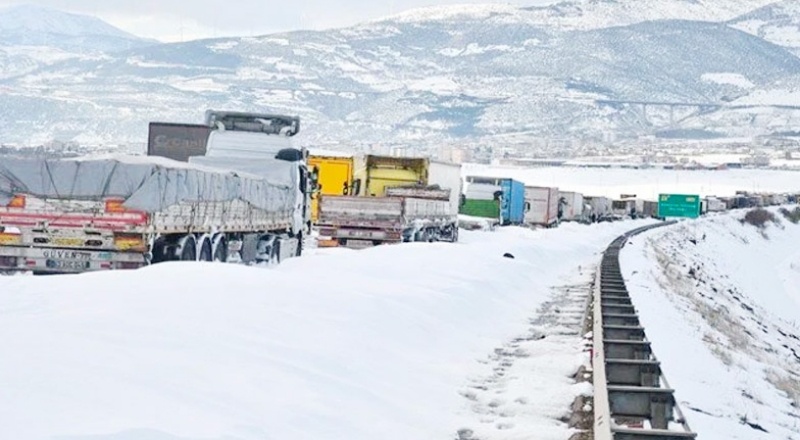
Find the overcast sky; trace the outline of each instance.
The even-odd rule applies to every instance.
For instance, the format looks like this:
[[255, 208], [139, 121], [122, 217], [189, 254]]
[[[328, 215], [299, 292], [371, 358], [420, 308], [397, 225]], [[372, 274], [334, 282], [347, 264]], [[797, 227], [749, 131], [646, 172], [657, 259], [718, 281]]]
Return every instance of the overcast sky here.
[[[139, 36], [155, 38], [164, 41], [178, 41], [205, 37], [248, 36], [296, 29], [320, 29], [344, 26], [422, 6], [464, 3], [487, 3], [487, 0], [281, 0], [49, 0], [0, 0], [0, 7], [24, 3], [53, 7], [70, 12], [95, 15], [114, 25]], [[555, 0], [509, 0], [502, 3], [522, 5], [553, 3]]]

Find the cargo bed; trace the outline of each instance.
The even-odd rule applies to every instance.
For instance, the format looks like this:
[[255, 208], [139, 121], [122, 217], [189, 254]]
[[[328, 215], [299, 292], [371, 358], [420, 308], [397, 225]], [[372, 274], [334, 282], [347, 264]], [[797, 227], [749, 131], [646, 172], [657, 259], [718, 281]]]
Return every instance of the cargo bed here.
[[321, 238], [337, 242], [340, 246], [361, 247], [386, 243], [399, 243], [405, 241], [415, 241], [417, 232], [426, 228], [457, 222], [457, 216], [451, 214], [449, 198], [437, 199], [399, 196], [403, 192], [398, 192], [396, 196], [378, 197], [336, 196], [322, 196], [320, 202], [320, 211], [319, 226]]

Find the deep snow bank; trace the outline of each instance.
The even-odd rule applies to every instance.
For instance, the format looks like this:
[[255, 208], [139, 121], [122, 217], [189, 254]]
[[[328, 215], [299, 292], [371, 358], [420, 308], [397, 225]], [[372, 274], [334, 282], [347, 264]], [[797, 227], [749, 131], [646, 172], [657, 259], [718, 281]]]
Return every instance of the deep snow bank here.
[[[144, 439], [450, 439], [462, 424], [466, 402], [459, 392], [471, 377], [486, 374], [486, 364], [478, 362], [511, 337], [526, 331], [537, 307], [549, 297], [549, 289], [579, 265], [595, 264], [599, 253], [617, 235], [649, 221], [585, 226], [568, 223], [557, 229], [538, 231], [508, 228], [495, 232], [463, 233], [463, 243], [389, 246], [360, 251], [334, 250], [286, 262], [277, 268], [262, 269], [216, 264], [164, 264], [133, 272], [102, 273], [67, 277], [0, 277], [0, 416], [3, 438]], [[501, 257], [509, 251], [516, 259]]]
[[704, 439], [800, 439], [800, 297], [800, 227], [777, 215], [782, 220], [780, 225], [770, 223], [764, 230], [740, 222], [746, 212], [740, 211], [682, 224], [636, 237], [622, 250], [621, 263], [628, 287], [658, 358], [692, 428]]

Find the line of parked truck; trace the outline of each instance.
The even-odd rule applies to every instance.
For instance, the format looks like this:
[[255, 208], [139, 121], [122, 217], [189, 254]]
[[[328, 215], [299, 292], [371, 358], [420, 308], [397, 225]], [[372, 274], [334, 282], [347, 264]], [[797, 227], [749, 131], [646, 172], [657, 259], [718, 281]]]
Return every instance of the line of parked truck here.
[[413, 241], [457, 241], [461, 182], [461, 166], [422, 158], [401, 158], [369, 155], [361, 157], [311, 156], [306, 149], [292, 147], [292, 139], [300, 129], [300, 119], [291, 116], [208, 110], [203, 124], [151, 123], [147, 156], [121, 156], [57, 159], [4, 157], [0, 163], [0, 271], [31, 271], [35, 273], [75, 273], [100, 270], [131, 269], [165, 261], [216, 261], [272, 264], [301, 254], [312, 229], [318, 228], [324, 245], [359, 247]]
[[[166, 261], [212, 261], [272, 264], [303, 254], [304, 244], [316, 230], [319, 246], [342, 246], [357, 248], [400, 242], [458, 241], [459, 227], [469, 227], [472, 218], [499, 225], [557, 226], [561, 221], [594, 222], [631, 217], [658, 217], [658, 203], [624, 196], [617, 200], [528, 185], [514, 179], [473, 176], [463, 178], [461, 165], [423, 158], [315, 153], [291, 145], [300, 127], [300, 119], [291, 116], [208, 110], [203, 124], [151, 123], [147, 156], [122, 156], [57, 159], [3, 157], [0, 163], [0, 271], [32, 271], [36, 273], [75, 273], [100, 270], [131, 269]], [[702, 209], [710, 211], [795, 202], [796, 196], [740, 193], [730, 198], [706, 198]]]
[[[599, 196], [586, 196], [578, 192], [561, 190], [555, 187], [528, 186], [514, 179], [476, 176], [467, 176], [460, 209], [462, 228], [480, 228], [487, 220], [492, 225], [520, 225], [551, 228], [562, 222], [594, 223], [642, 218], [661, 218], [658, 202], [639, 198], [635, 195], [621, 194], [618, 199]], [[711, 196], [701, 199], [698, 215], [735, 209], [780, 205], [800, 202], [800, 194], [751, 193], [739, 190], [733, 197], [719, 197]]]
[[462, 227], [481, 224], [474, 219], [488, 220], [492, 225], [524, 225], [549, 228], [556, 227], [561, 221], [589, 222], [610, 215], [612, 200], [602, 197], [585, 197], [581, 193], [570, 191], [562, 191], [555, 187], [531, 186], [510, 178], [500, 178], [476, 176], [467, 176], [460, 211], [462, 215]]

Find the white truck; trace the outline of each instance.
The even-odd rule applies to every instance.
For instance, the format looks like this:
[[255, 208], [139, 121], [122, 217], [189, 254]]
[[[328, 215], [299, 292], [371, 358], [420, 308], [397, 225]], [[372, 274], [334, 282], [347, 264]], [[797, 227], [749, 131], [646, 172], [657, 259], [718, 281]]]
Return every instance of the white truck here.
[[327, 195], [321, 198], [318, 224], [320, 237], [350, 248], [361, 248], [384, 244], [418, 241], [443, 241], [454, 242], [458, 240], [458, 208], [460, 201], [461, 178], [460, 165], [429, 161], [424, 158], [401, 158], [369, 155], [359, 161], [361, 165], [356, 173], [355, 185], [359, 190], [356, 195], [349, 196]]
[[583, 199], [590, 208], [591, 208], [588, 217], [594, 222], [606, 220], [610, 219], [612, 214], [612, 201], [610, 198], [599, 196], [587, 196]]
[[559, 192], [558, 188], [552, 187], [545, 187], [525, 186], [525, 223], [529, 225], [541, 226], [549, 228], [557, 225], [558, 221], [559, 197]]
[[[463, 191], [462, 166], [454, 163], [435, 160], [430, 160], [429, 164], [428, 179], [428, 184], [437, 186], [441, 188], [450, 190], [448, 215], [458, 216]], [[450, 225], [457, 241], [458, 228], [456, 219], [456, 223]]]
[[644, 201], [643, 199], [631, 198], [624, 198], [619, 200], [614, 200], [612, 203], [612, 213], [614, 217], [619, 219], [632, 218], [638, 218], [643, 217], [645, 212]]
[[[208, 116], [216, 121], [208, 143], [208, 157], [186, 163], [160, 157], [120, 156], [59, 160], [4, 158], [0, 163], [0, 270], [42, 273], [75, 273], [88, 271], [136, 268], [169, 260], [273, 263], [302, 252], [302, 235], [307, 232], [308, 194], [314, 184], [303, 170], [303, 151], [282, 147], [274, 154], [268, 145], [285, 145], [286, 138], [298, 133], [299, 119], [266, 115], [248, 116], [256, 122], [247, 134], [263, 152], [245, 149], [225, 157], [231, 132], [243, 129], [235, 126], [248, 118], [241, 114], [217, 112]], [[250, 169], [245, 169], [239, 159], [247, 155]]]
[[582, 193], [575, 192], [559, 191], [559, 199], [562, 211], [562, 221], [580, 221], [585, 220], [584, 211], [584, 199]]

